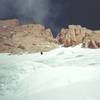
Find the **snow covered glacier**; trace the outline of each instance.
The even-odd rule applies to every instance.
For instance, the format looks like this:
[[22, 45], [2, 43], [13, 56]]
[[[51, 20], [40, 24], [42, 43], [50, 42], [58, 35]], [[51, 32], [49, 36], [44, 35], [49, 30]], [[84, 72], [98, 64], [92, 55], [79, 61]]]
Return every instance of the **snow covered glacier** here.
[[76, 46], [76, 47], [63, 48], [63, 47], [58, 48], [49, 52], [45, 52], [42, 56], [40, 53], [31, 54], [15, 55], [4, 54], [0, 54], [0, 100], [100, 100], [100, 53], [100, 49], [88, 49], [80, 48], [80, 46]]

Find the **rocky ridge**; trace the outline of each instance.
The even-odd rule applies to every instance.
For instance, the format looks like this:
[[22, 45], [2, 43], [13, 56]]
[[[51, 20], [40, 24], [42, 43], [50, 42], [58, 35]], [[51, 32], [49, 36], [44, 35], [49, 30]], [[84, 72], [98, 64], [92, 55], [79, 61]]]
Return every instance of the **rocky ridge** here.
[[68, 28], [64, 28], [60, 30], [62, 31], [57, 35], [56, 39], [54, 38], [52, 33], [50, 29], [43, 26], [39, 24], [34, 24], [20, 25], [20, 24], [19, 20], [15, 19], [11, 20], [3, 20], [5, 21], [0, 20], [0, 53], [25, 53], [25, 52], [29, 53], [38, 52], [42, 52], [49, 51], [58, 47], [59, 47], [59, 44], [61, 44], [65, 47], [75, 46], [81, 43], [83, 48], [100, 48], [100, 31], [98, 30], [94, 31], [86, 28], [79, 25], [69, 25]]
[[11, 20], [11, 21], [10, 23], [10, 19], [8, 23], [8, 20], [6, 24], [6, 20], [1, 26], [2, 26], [0, 30], [0, 52], [13, 53], [22, 53], [29, 52], [27, 53], [39, 52], [43, 52], [51, 50], [58, 47], [58, 44], [54, 42], [54, 39], [52, 33], [50, 29], [46, 29], [44, 26], [37, 24], [33, 24], [21, 25], [17, 23], [19, 22], [15, 20]]
[[79, 25], [69, 25], [68, 28], [64, 28], [60, 30], [62, 31], [58, 34], [57, 39], [59, 44], [63, 44], [65, 46], [63, 47], [75, 46], [81, 43], [82, 43], [82, 47], [87, 48], [100, 48], [100, 31], [99, 30], [95, 31], [88, 29]]

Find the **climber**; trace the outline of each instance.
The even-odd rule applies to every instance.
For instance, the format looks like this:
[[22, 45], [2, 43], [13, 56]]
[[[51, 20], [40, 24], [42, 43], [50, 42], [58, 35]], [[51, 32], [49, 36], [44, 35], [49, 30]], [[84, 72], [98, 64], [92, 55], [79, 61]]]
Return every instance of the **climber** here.
[[40, 54], [43, 55], [43, 52], [41, 50]]

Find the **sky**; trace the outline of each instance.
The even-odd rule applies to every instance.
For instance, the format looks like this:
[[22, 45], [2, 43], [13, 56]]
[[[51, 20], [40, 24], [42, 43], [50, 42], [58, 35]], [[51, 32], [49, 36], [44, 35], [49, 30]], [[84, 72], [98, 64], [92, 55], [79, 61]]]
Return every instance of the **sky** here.
[[85, 26], [92, 29], [100, 29], [100, 0], [0, 0], [0, 19], [5, 19], [18, 18], [23, 23], [30, 23], [34, 22], [35, 23], [39, 23], [45, 25], [46, 27], [50, 27], [55, 34], [53, 35], [56, 35], [58, 31], [59, 32], [62, 27], [65, 27], [69, 25], [70, 24], [79, 24], [83, 26]]

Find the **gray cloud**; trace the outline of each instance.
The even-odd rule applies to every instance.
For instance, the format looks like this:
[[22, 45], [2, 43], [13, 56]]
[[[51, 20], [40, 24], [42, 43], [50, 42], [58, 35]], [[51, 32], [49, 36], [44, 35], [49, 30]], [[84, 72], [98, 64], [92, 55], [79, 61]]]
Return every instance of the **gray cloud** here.
[[16, 10], [15, 10], [17, 15], [19, 16], [17, 17], [26, 17], [30, 19], [31, 20], [33, 20], [37, 23], [41, 23], [42, 25], [45, 21], [45, 19], [48, 15], [49, 5], [49, 0], [17, 0], [16, 4], [14, 6]]
[[49, 4], [49, 0], [0, 0], [0, 18], [15, 17], [21, 18], [21, 17], [25, 18], [24, 17], [28, 18], [32, 20], [32, 18], [35, 22], [43, 24], [45, 22], [45, 18], [48, 16]]

